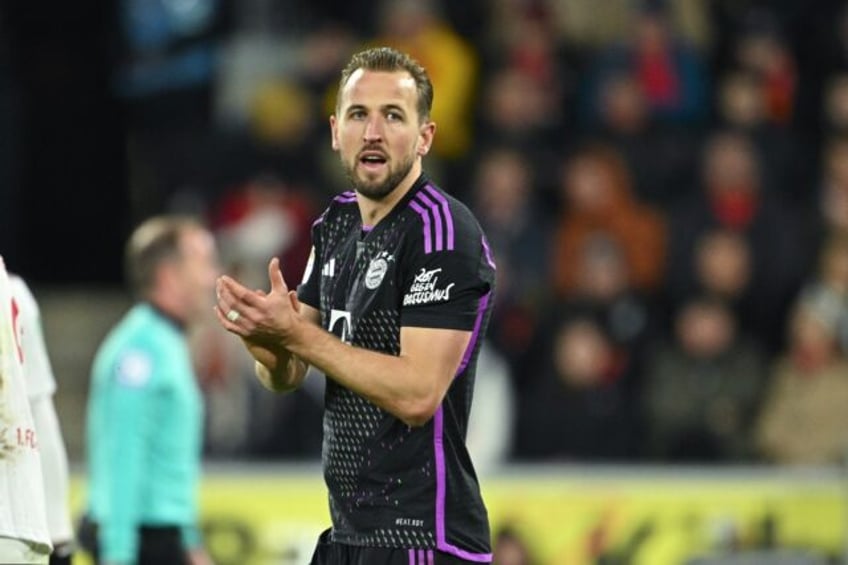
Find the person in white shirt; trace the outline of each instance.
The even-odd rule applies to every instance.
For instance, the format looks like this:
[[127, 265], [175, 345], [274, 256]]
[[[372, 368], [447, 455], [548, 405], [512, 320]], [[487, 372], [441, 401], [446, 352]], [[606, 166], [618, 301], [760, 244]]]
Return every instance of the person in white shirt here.
[[43, 474], [47, 524], [53, 548], [49, 565], [71, 565], [74, 535], [69, 504], [69, 480], [67, 452], [53, 400], [57, 388], [43, 333], [39, 305], [25, 281], [14, 273], [9, 273], [12, 295], [18, 307], [17, 329], [23, 354], [23, 366], [28, 397], [37, 436]]
[[4, 262], [0, 257], [0, 492], [7, 493], [0, 500], [0, 563], [47, 564], [52, 549], [47, 524], [41, 463], [36, 430], [29, 403], [23, 369], [24, 354], [20, 341], [22, 327], [18, 326], [20, 310], [13, 296]]

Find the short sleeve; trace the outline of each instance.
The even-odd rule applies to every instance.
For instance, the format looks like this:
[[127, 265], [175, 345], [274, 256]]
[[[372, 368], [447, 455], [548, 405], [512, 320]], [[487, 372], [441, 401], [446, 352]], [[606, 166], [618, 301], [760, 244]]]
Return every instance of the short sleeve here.
[[447, 245], [438, 250], [429, 249], [417, 238], [411, 238], [405, 251], [406, 260], [401, 271], [401, 288], [403, 293], [401, 311], [401, 325], [406, 326], [469, 330], [473, 330], [480, 310], [486, 303], [481, 299], [493, 289], [494, 266], [489, 256], [483, 235], [475, 223], [467, 222], [465, 229], [458, 229], [453, 247]]
[[13, 295], [18, 304], [20, 311], [20, 318], [19, 322], [28, 396], [34, 398], [53, 394], [57, 388], [44, 337], [39, 306], [30, 289], [23, 279], [13, 275], [10, 279]]

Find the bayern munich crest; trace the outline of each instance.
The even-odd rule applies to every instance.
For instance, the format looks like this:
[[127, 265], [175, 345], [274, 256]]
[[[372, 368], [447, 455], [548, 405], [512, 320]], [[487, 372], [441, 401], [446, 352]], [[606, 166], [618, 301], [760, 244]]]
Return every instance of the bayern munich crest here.
[[377, 257], [371, 261], [365, 276], [365, 286], [370, 290], [374, 290], [381, 284], [388, 269], [388, 263], [386, 259], [382, 257]]

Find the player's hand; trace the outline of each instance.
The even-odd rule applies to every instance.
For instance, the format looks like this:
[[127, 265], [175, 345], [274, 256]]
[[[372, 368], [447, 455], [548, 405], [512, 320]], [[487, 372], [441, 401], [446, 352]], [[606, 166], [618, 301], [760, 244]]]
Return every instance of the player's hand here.
[[[216, 316], [224, 328], [256, 346], [275, 352], [280, 347], [285, 347], [293, 337], [300, 319], [300, 306], [295, 292], [289, 290], [280, 270], [278, 258], [273, 258], [269, 263], [268, 269], [271, 288], [268, 293], [250, 289], [228, 276], [219, 277], [217, 284], [217, 303], [215, 309]], [[257, 354], [264, 356], [265, 353], [257, 349]]]

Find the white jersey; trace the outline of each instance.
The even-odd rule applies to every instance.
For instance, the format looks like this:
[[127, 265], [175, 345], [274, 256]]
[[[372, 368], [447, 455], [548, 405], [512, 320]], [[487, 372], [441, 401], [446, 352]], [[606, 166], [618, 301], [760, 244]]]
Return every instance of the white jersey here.
[[47, 513], [48, 530], [53, 543], [73, 540], [73, 529], [68, 499], [69, 479], [67, 452], [52, 397], [57, 388], [44, 337], [39, 305], [25, 281], [14, 273], [8, 273], [13, 297], [18, 307], [17, 335], [23, 354], [23, 367], [30, 406], [39, 442], [39, 448], [44, 480], [44, 494]]
[[56, 384], [45, 343], [38, 304], [24, 280], [15, 274], [9, 274], [12, 295], [18, 305], [18, 321], [17, 328], [19, 343], [24, 353], [24, 367], [28, 397], [32, 399], [54, 394], [56, 390]]
[[35, 429], [27, 395], [22, 365], [23, 351], [18, 339], [18, 319], [19, 307], [12, 296], [9, 278], [3, 262], [0, 257], [0, 536], [19, 539], [41, 546], [48, 551], [51, 546], [47, 527], [41, 465]]

